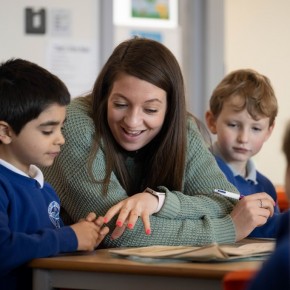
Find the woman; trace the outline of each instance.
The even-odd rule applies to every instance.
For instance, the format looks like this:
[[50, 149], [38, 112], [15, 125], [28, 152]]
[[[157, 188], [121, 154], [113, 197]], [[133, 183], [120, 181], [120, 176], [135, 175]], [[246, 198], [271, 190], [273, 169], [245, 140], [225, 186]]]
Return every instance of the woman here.
[[[264, 224], [269, 216], [273, 214], [273, 200], [265, 193], [256, 194], [238, 202], [213, 193], [214, 188], [220, 188], [230, 191], [238, 192], [226, 179], [203, 141], [195, 123], [186, 111], [183, 77], [177, 61], [171, 52], [163, 45], [153, 40], [134, 38], [118, 45], [104, 66], [97, 79], [91, 95], [73, 100], [68, 109], [68, 117], [63, 131], [66, 141], [61, 154], [52, 167], [44, 172], [46, 177], [60, 195], [66, 216], [71, 221], [77, 220], [86, 213], [92, 211], [104, 216], [110, 228], [116, 230], [104, 240], [104, 247], [163, 245], [202, 245], [211, 243], [234, 242], [247, 236], [257, 225]], [[265, 208], [259, 208], [261, 199]]]

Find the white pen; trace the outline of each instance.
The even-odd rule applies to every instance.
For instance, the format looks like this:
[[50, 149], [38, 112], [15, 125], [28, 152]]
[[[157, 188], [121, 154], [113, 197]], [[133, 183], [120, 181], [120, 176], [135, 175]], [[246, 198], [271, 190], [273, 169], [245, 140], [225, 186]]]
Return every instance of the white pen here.
[[225, 190], [219, 189], [214, 189], [214, 192], [217, 193], [218, 193], [227, 197], [228, 197], [239, 200], [243, 198], [244, 196], [240, 194], [231, 192]]

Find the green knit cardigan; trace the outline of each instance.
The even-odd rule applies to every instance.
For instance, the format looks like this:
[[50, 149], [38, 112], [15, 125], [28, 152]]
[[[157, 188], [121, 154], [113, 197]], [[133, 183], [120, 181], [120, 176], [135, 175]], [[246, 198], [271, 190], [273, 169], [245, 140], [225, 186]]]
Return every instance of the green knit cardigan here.
[[[165, 202], [160, 211], [150, 217], [151, 229], [151, 235], [145, 235], [143, 223], [139, 218], [133, 230], [127, 229], [119, 239], [110, 240], [110, 234], [104, 239], [103, 247], [131, 247], [155, 245], [203, 245], [215, 242], [220, 243], [228, 243], [235, 242], [235, 227], [229, 214], [237, 201], [213, 193], [213, 188], [219, 188], [231, 191], [238, 192], [236, 188], [228, 181], [217, 165], [213, 156], [206, 146], [194, 122], [189, 119], [188, 126], [186, 164], [183, 188], [182, 192], [172, 191], [162, 186], [157, 190], [166, 193]], [[68, 107], [67, 120], [64, 127], [64, 134], [66, 142], [63, 146], [62, 151], [52, 166], [43, 169], [46, 180], [53, 186], [59, 195], [61, 200], [64, 221], [70, 219], [73, 223], [86, 216], [88, 212], [96, 212], [97, 216], [105, 214], [108, 209], [120, 201], [128, 197], [114, 173], [111, 174], [108, 195], [103, 195], [101, 184], [94, 182], [88, 173], [88, 166], [87, 162], [94, 134], [94, 124], [88, 113], [86, 108], [78, 99], [74, 99]], [[103, 179], [105, 174], [105, 163], [104, 152], [100, 148], [93, 163], [93, 174], [99, 180]], [[126, 164], [133, 178], [138, 179], [138, 170], [134, 170], [134, 160], [132, 156], [128, 156]], [[108, 225], [112, 231], [117, 219], [113, 219]]]

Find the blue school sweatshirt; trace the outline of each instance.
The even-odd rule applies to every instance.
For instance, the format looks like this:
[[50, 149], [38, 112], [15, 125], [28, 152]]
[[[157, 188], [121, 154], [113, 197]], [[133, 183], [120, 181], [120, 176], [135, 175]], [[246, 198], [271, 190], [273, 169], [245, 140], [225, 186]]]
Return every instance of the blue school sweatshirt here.
[[262, 268], [253, 279], [250, 283], [248, 290], [289, 290], [290, 288], [290, 212], [289, 210], [279, 216], [279, 224], [277, 238], [276, 248], [272, 254], [267, 261], [263, 264]]
[[[263, 175], [258, 171], [256, 169], [256, 176], [255, 181], [246, 179], [239, 175], [235, 175], [231, 169], [226, 163], [223, 159], [216, 155], [215, 157], [218, 165], [225, 175], [227, 177], [228, 181], [232, 183], [239, 191], [244, 196], [260, 192], [265, 192], [270, 195], [277, 204], [277, 200], [277, 196], [275, 188], [270, 180]], [[280, 215], [280, 211], [277, 205], [276, 205], [274, 209], [274, 215], [268, 219], [268, 221], [263, 226], [257, 227], [250, 233], [249, 237], [264, 238], [276, 238], [277, 233], [278, 221]]]
[[64, 252], [69, 252], [77, 250], [77, 238], [71, 227], [65, 226], [64, 227], [59, 215], [60, 207], [60, 202], [58, 197], [54, 190], [49, 184], [44, 182], [42, 187], [37, 180], [15, 172], [0, 164], [0, 290], [31, 289], [31, 269], [25, 264], [35, 258], [52, 256]]

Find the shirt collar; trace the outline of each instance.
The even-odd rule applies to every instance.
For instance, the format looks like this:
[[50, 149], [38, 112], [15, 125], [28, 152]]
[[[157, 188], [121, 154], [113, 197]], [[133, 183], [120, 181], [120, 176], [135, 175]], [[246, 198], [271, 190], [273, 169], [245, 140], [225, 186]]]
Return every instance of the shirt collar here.
[[39, 184], [41, 188], [43, 187], [44, 183], [44, 177], [42, 172], [38, 167], [34, 165], [30, 165], [29, 171], [29, 175], [28, 175], [11, 164], [1, 159], [0, 160], [0, 164], [12, 171], [18, 174], [31, 178], [35, 179]]
[[[256, 168], [254, 163], [252, 159], [249, 159], [246, 165], [246, 169], [247, 175], [246, 177], [242, 177], [246, 180], [252, 181], [255, 184], [257, 184], [257, 177]], [[214, 155], [220, 157], [227, 165], [231, 170], [233, 174], [235, 177], [240, 175], [234, 168], [225, 161], [218, 147], [217, 143], [216, 141], [212, 147], [212, 151]]]

